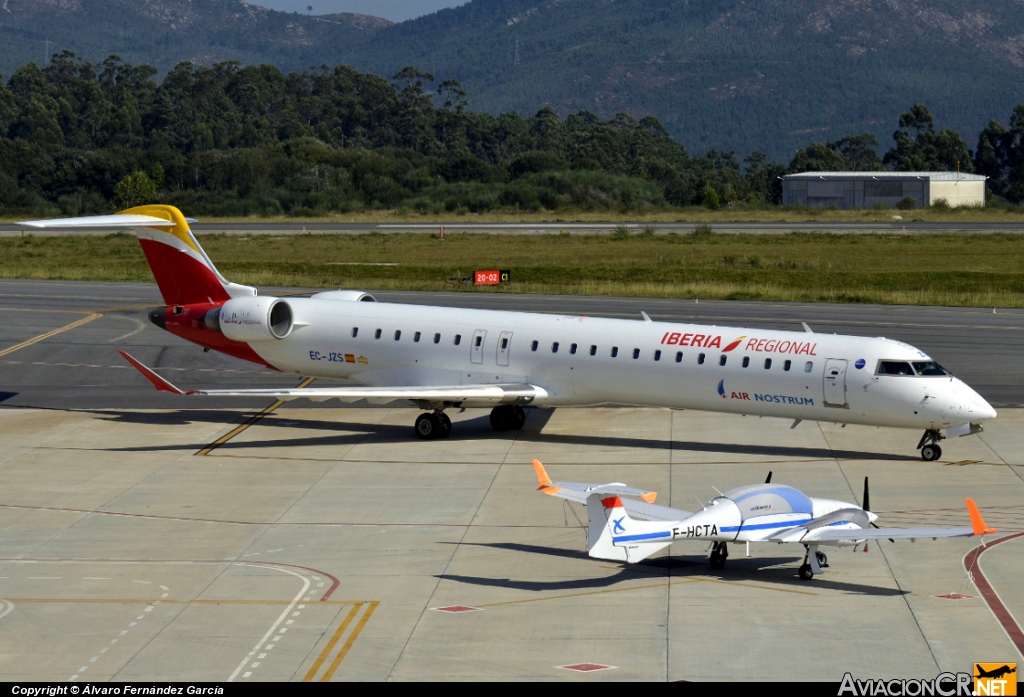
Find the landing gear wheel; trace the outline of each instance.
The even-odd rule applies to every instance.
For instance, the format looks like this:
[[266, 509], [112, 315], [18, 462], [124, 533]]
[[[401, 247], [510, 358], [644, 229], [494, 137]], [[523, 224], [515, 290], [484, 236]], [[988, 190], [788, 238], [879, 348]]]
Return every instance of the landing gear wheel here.
[[442, 427], [440, 419], [434, 413], [423, 413], [415, 420], [415, 430], [418, 437], [425, 440], [429, 440], [441, 437]]
[[727, 544], [723, 542], [721, 543], [715, 543], [708, 559], [710, 568], [713, 570], [720, 570], [724, 568], [728, 554]]
[[921, 456], [924, 461], [937, 461], [941, 456], [942, 452], [940, 447], [936, 444], [931, 444], [921, 447]]
[[815, 553], [816, 555], [819, 566], [823, 568], [828, 568], [828, 559], [826, 554], [820, 551]]
[[525, 411], [520, 405], [502, 405], [492, 409], [490, 416], [490, 422], [494, 430], [499, 431], [519, 430], [525, 424], [526, 416]]
[[812, 579], [814, 575], [813, 571], [809, 563], [803, 563], [799, 569], [799, 577], [803, 580], [808, 581]]
[[440, 430], [437, 437], [440, 438], [447, 438], [450, 434], [452, 430], [452, 423], [450, 418], [441, 411], [437, 416], [440, 426]]

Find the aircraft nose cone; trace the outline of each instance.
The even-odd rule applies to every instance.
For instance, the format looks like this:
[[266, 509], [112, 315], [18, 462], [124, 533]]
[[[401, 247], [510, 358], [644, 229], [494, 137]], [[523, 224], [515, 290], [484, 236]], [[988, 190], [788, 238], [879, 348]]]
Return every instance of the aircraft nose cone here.
[[991, 420], [996, 418], [997, 414], [996, 410], [986, 401], [984, 399], [980, 399], [980, 401], [973, 402], [971, 406], [974, 417], [979, 420]]

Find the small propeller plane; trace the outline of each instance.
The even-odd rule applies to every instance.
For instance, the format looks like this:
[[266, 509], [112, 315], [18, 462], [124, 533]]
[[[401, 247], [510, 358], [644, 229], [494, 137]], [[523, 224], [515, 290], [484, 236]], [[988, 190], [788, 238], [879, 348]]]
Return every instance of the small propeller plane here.
[[552, 481], [540, 460], [532, 460], [541, 490], [545, 494], [587, 505], [589, 557], [637, 564], [676, 541], [691, 540], [711, 542], [708, 559], [712, 570], [724, 569], [730, 542], [766, 542], [803, 544], [806, 554], [798, 572], [801, 579], [809, 580], [828, 565], [827, 556], [818, 547], [846, 547], [862, 545], [873, 539], [901, 539], [967, 537], [998, 532], [986, 525], [973, 499], [965, 499], [972, 527], [880, 528], [874, 523], [879, 517], [869, 510], [868, 477], [864, 479], [863, 506], [842, 501], [810, 497], [791, 487], [771, 482], [771, 471], [764, 483], [744, 486], [722, 493], [697, 512], [693, 512], [656, 505], [657, 492], [627, 486], [622, 483], [600, 484]]

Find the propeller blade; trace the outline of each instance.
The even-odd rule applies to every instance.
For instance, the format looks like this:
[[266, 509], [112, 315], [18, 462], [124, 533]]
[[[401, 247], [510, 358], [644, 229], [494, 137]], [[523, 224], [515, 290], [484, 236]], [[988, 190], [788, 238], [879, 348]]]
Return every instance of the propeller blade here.
[[862, 503], [862, 507], [864, 511], [870, 511], [869, 496], [869, 487], [868, 478], [869, 477], [865, 476], [864, 483], [864, 489]]
[[769, 471], [764, 483], [767, 484], [771, 483], [772, 476], [773, 472]]

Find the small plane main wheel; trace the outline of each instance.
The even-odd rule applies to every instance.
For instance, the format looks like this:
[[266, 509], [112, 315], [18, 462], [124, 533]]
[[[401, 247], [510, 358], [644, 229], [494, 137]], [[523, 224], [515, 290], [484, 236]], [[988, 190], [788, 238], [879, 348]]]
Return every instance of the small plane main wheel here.
[[418, 437], [425, 440], [436, 439], [442, 431], [441, 423], [437, 416], [432, 413], [426, 413], [420, 415], [415, 422], [415, 430]]
[[930, 444], [922, 447], [921, 454], [922, 459], [926, 461], [937, 461], [941, 456], [942, 452], [940, 447], [936, 444]]
[[437, 438], [447, 438], [450, 434], [452, 430], [452, 421], [445, 413], [441, 412], [436, 415], [439, 421], [440, 428]]
[[816, 555], [819, 566], [823, 568], [828, 567], [828, 559], [826, 554], [822, 552], [818, 551]]
[[724, 568], [726, 560], [726, 557], [720, 554], [716, 551], [709, 556], [709, 565], [712, 570], [720, 570]]
[[813, 571], [809, 563], [803, 563], [799, 569], [799, 577], [803, 580], [811, 580], [814, 575]]

